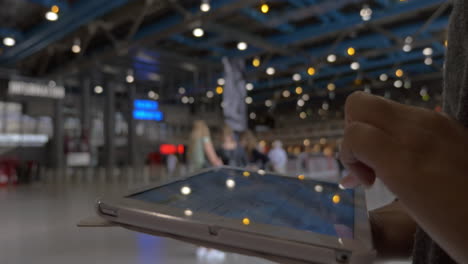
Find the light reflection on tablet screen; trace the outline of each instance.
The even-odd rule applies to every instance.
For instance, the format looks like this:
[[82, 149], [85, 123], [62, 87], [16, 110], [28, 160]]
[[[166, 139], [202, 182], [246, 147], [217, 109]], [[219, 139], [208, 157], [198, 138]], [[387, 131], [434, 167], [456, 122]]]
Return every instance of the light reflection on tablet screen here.
[[240, 170], [222, 169], [208, 172], [190, 178], [186, 180], [176, 182], [134, 195], [131, 198], [159, 204], [171, 207], [180, 208], [186, 216], [191, 216], [197, 212], [209, 213], [239, 220], [245, 225], [259, 223], [299, 229], [337, 237], [348, 238], [353, 238], [354, 216], [354, 194], [352, 190], [343, 190], [336, 184], [313, 181], [299, 176], [294, 178], [278, 176], [262, 172], [248, 172]]

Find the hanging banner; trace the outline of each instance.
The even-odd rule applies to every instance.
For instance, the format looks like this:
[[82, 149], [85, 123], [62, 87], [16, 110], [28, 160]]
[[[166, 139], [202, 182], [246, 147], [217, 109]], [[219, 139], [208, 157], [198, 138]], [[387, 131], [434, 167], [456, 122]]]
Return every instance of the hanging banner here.
[[225, 86], [223, 94], [224, 110], [223, 108], [225, 121], [232, 129], [239, 132], [247, 130], [247, 106], [245, 102], [246, 92], [245, 86], [246, 82], [243, 76], [243, 72], [245, 68], [245, 62], [241, 59], [223, 57]]

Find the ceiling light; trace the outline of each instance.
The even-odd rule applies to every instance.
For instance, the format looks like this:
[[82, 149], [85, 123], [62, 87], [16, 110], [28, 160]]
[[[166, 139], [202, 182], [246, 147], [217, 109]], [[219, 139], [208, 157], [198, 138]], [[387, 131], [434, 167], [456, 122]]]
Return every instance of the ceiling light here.
[[198, 38], [203, 36], [204, 34], [204, 30], [201, 28], [194, 28], [192, 32], [195, 37], [199, 37]]
[[208, 12], [211, 8], [209, 2], [210, 1], [204, 0], [203, 0], [200, 6], [200, 10], [203, 12]]
[[276, 71], [275, 68], [271, 67], [269, 67], [266, 69], [266, 73], [271, 76], [275, 74]]
[[406, 44], [410, 44], [413, 43], [414, 40], [412, 36], [407, 36], [404, 40], [404, 41]]
[[221, 86], [225, 85], [225, 79], [224, 78], [220, 78], [217, 80], [217, 84]]
[[73, 53], [77, 53], [76, 54], [81, 52], [81, 47], [79, 45], [73, 44], [71, 49]]
[[54, 21], [58, 20], [58, 16], [59, 18], [58, 14], [51, 11], [49, 11], [45, 14], [45, 18], [50, 21]]
[[388, 75], [384, 73], [379, 76], [380, 81], [384, 82], [388, 80]]
[[433, 49], [429, 47], [425, 48], [423, 51], [423, 55], [428, 56], [432, 56], [433, 54]]
[[420, 91], [420, 95], [423, 96], [428, 95], [428, 91], [426, 87], [423, 87]]
[[242, 51], [247, 49], [248, 47], [248, 46], [246, 42], [240, 42], [237, 44], [237, 48]]
[[159, 94], [157, 94], [157, 93], [153, 91], [149, 91], [148, 93], [148, 97], [152, 99], [157, 100], [159, 99]]
[[265, 3], [261, 5], [260, 8], [261, 12], [265, 14], [269, 12], [269, 5]]
[[304, 94], [302, 97], [303, 100], [305, 101], [309, 101], [310, 100], [310, 96], [308, 94]]
[[266, 100], [265, 103], [266, 108], [267, 107], [271, 107], [273, 104], [271, 100]]
[[293, 80], [296, 81], [296, 82], [301, 81], [302, 77], [299, 73], [295, 73], [292, 77]]
[[189, 97], [189, 103], [192, 104], [196, 101], [195, 100], [194, 97]]
[[327, 60], [329, 63], [333, 63], [336, 62], [337, 58], [338, 57], [334, 54], [331, 54], [327, 56]]
[[291, 94], [289, 90], [285, 90], [282, 92], [282, 96], [286, 98], [288, 98], [290, 95]]
[[3, 44], [6, 46], [10, 47], [15, 45], [16, 44], [16, 40], [14, 38], [10, 37], [5, 37], [3, 40]]
[[247, 83], [245, 87], [246, 87], [246, 90], [251, 91], [254, 89], [254, 85], [251, 83]]
[[54, 13], [59, 13], [60, 9], [57, 5], [53, 5], [51, 8], [51, 11]]
[[409, 52], [413, 49], [412, 48], [411, 44], [404, 44], [403, 47], [403, 51], [405, 52]]
[[186, 89], [183, 87], [179, 87], [178, 89], [178, 93], [181, 94], [185, 94], [186, 93]]
[[207, 98], [213, 98], [214, 96], [214, 95], [213, 91], [207, 91], [206, 94]]
[[307, 113], [305, 112], [301, 112], [299, 115], [300, 118], [302, 119], [306, 119], [307, 117]]
[[352, 62], [350, 66], [351, 69], [354, 70], [358, 70], [360, 69], [360, 65], [359, 62]]
[[354, 48], [353, 47], [349, 47], [347, 50], [347, 54], [350, 56], [354, 56], [356, 52]]
[[297, 92], [295, 93], [299, 95], [303, 93], [303, 91], [302, 87], [298, 86], [300, 87], [296, 87], [295, 92]]
[[245, 100], [246, 105], [247, 104], [251, 104], [253, 101], [252, 97], [246, 97]]
[[94, 87], [94, 92], [97, 94], [102, 94], [103, 92], [103, 87], [99, 85], [98, 85]]
[[401, 88], [403, 86], [403, 82], [400, 80], [396, 80], [394, 83], [394, 87], [399, 88]]
[[402, 69], [398, 69], [395, 71], [395, 75], [400, 78], [404, 75], [404, 71]]
[[181, 99], [181, 100], [183, 104], [187, 104], [189, 102], [189, 98], [187, 96], [183, 96]]
[[261, 63], [260, 59], [257, 57], [255, 57], [252, 61], [252, 65], [255, 67], [259, 67]]
[[134, 76], [129, 74], [129, 75], [126, 76], [126, 82], [129, 83], [133, 83], [134, 81]]
[[372, 17], [373, 12], [371, 8], [367, 5], [364, 5], [361, 10], [360, 13], [360, 15], [363, 21], [369, 21]]
[[222, 88], [224, 87], [219, 86], [217, 87], [216, 88], [216, 93], [220, 95], [223, 94], [224, 89]]
[[433, 64], [433, 59], [429, 57], [427, 58], [425, 58], [424, 62], [427, 66], [428, 64], [428, 66]]
[[300, 98], [297, 102], [297, 104], [299, 107], [303, 107], [305, 105], [305, 101], [301, 99]]
[[249, 118], [253, 120], [256, 118], [256, 113], [253, 112], [249, 114]]
[[335, 91], [336, 87], [337, 86], [333, 83], [329, 83], [327, 86], [328, 91], [331, 91], [329, 92], [334, 91]]
[[76, 38], [74, 41], [71, 49], [73, 53], [77, 53], [76, 54], [81, 52], [81, 42], [79, 38]]
[[316, 73], [316, 69], [313, 67], [309, 67], [307, 71], [307, 73], [311, 76], [315, 75]]

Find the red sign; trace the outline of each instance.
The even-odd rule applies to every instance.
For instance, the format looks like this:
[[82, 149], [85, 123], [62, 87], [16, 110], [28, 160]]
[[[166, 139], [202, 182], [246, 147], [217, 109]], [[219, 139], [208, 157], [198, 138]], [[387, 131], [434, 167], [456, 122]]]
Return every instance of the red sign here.
[[185, 150], [185, 149], [184, 145], [180, 144], [179, 145], [167, 144], [161, 144], [160, 147], [160, 153], [163, 155], [180, 154], [184, 154]]

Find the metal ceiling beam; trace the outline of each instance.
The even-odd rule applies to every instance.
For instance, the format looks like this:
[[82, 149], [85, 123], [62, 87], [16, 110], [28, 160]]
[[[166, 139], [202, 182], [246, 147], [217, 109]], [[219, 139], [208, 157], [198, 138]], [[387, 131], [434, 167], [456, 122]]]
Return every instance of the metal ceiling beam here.
[[290, 11], [281, 16], [275, 17], [266, 22], [265, 24], [270, 27], [273, 28], [288, 22], [293, 21], [299, 21], [310, 17], [323, 15], [330, 12], [341, 8], [346, 5], [353, 3], [358, 3], [363, 1], [361, 0], [326, 0], [318, 3]]
[[41, 5], [45, 7], [52, 7], [53, 5], [57, 5], [62, 10], [60, 11], [65, 11], [69, 9], [70, 6], [69, 5], [67, 1], [53, 0], [27, 0], [27, 1]]
[[[341, 43], [332, 52], [339, 54], [345, 54], [347, 47], [353, 47], [357, 49], [373, 49], [376, 47], [391, 47], [391, 42], [387, 37], [380, 34], [370, 34], [372, 35], [358, 37], [355, 39], [348, 40]], [[313, 57], [318, 58], [326, 56], [326, 52], [329, 51], [329, 45], [323, 45], [323, 46], [311, 48], [305, 52], [310, 56], [308, 57], [282, 57], [271, 60], [268, 65], [275, 67], [279, 70], [288, 70], [292, 64], [304, 63], [305, 67], [312, 63], [309, 58]], [[388, 29], [388, 31], [397, 38], [401, 39], [407, 36], [414, 34], [424, 23], [416, 23], [393, 29]], [[438, 31], [447, 27], [448, 23], [448, 17], [442, 17], [433, 22], [430, 26], [426, 28], [426, 32]], [[248, 70], [250, 76], [255, 75], [255, 73], [261, 71], [257, 68], [249, 67]], [[400, 42], [395, 43], [399, 44]]]
[[[345, 22], [340, 22], [323, 25], [313, 26], [314, 27], [307, 26], [297, 30], [293, 33], [289, 34], [282, 34], [268, 38], [268, 41], [275, 44], [280, 45], [296, 46], [307, 43], [312, 43], [339, 34], [340, 32], [347, 31], [351, 32], [361, 28], [367, 24], [372, 25], [383, 25], [392, 22], [413, 17], [415, 13], [417, 13], [432, 9], [445, 3], [445, 0], [422, 0], [418, 1], [404, 3], [400, 2], [396, 2], [387, 8], [379, 10], [375, 10], [371, 21], [367, 22], [363, 21], [359, 14], [347, 16]], [[259, 55], [258, 53], [249, 51], [250, 52], [239, 52], [231, 54], [231, 56], [247, 58]]]
[[262, 38], [254, 35], [250, 33], [240, 30], [224, 25], [216, 23], [211, 23], [206, 26], [209, 30], [231, 37], [231, 39], [239, 41], [244, 41], [251, 45], [262, 49], [268, 52], [272, 53], [276, 53], [284, 55], [292, 55], [294, 51], [290, 49], [287, 49], [278, 45], [273, 44]]
[[0, 58], [0, 64], [4, 65], [14, 63], [31, 55], [41, 50], [56, 41], [60, 40], [68, 34], [76, 30], [80, 27], [120, 6], [126, 4], [129, 0], [115, 0], [111, 1], [101, 0], [89, 0], [87, 1], [80, 1], [71, 9], [61, 14], [60, 19], [54, 22], [46, 22], [40, 25], [26, 33], [23, 40], [15, 46], [7, 50]]
[[[254, 4], [258, 2], [258, 0], [220, 0], [211, 2], [212, 11], [205, 13], [199, 12], [186, 19], [179, 15], [176, 15], [160, 20], [153, 24], [147, 25], [139, 29], [132, 40], [132, 42], [125, 48], [130, 49], [137, 48], [142, 46], [155, 47], [157, 42], [168, 38], [173, 35], [185, 32], [196, 26], [225, 16], [238, 10]], [[115, 50], [100, 51], [97, 48], [98, 51], [87, 58], [81, 58], [71, 61], [53, 74], [58, 74], [69, 71], [75, 71], [93, 65], [93, 61], [98, 60], [103, 60], [112, 58], [115, 54]]]
[[296, 45], [302, 42], [309, 41], [307, 42], [313, 41], [327, 35], [347, 30], [351, 31], [357, 27], [367, 24], [380, 24], [391, 19], [402, 19], [403, 15], [413, 14], [416, 12], [420, 12], [425, 9], [432, 8], [444, 3], [446, 0], [425, 0], [421, 1], [404, 3], [397, 2], [392, 8], [381, 10], [375, 10], [371, 21], [367, 22], [363, 21], [359, 14], [347, 16], [345, 21], [341, 23], [336, 23], [325, 27], [319, 26], [302, 28], [291, 34], [272, 37], [268, 40], [274, 43], [286, 45]]
[[[263, 14], [251, 8], [246, 8], [242, 10], [242, 13], [246, 15], [260, 23], [265, 26], [268, 26], [268, 17]], [[290, 24], [286, 23], [280, 25], [276, 28], [283, 32], [293, 32], [295, 29], [295, 27]]]

